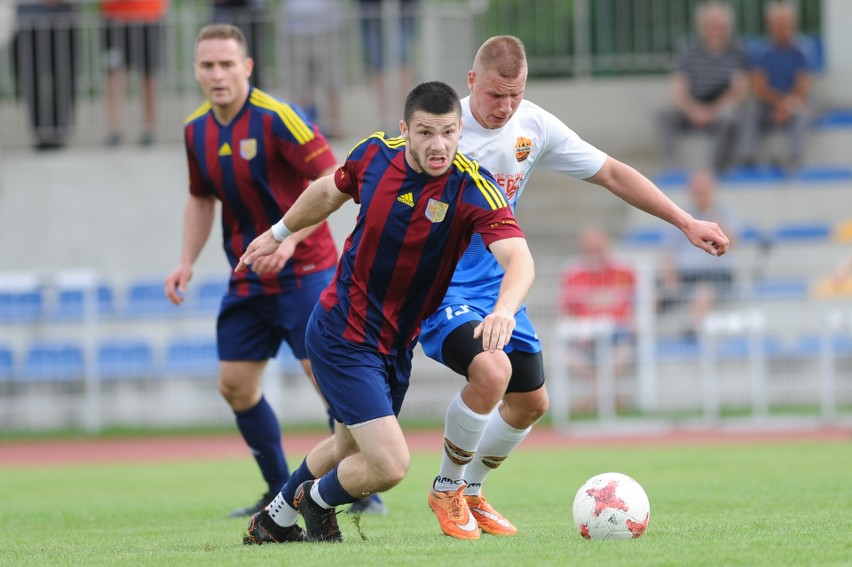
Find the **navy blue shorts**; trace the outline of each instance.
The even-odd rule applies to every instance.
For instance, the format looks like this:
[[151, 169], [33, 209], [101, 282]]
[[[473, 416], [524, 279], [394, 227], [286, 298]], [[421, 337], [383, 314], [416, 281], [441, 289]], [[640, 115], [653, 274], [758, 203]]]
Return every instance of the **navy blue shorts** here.
[[348, 426], [354, 426], [391, 415], [398, 416], [409, 385], [412, 363], [412, 350], [398, 355], [384, 355], [371, 348], [350, 342], [325, 327], [321, 321], [323, 308], [317, 305], [308, 325], [306, 336], [306, 346], [318, 386], [329, 407], [329, 413], [336, 420]]
[[336, 267], [302, 277], [300, 288], [288, 293], [243, 297], [227, 295], [223, 298], [217, 322], [217, 339], [219, 359], [223, 361], [262, 361], [276, 356], [283, 341], [288, 343], [295, 357], [300, 360], [308, 359], [305, 347], [305, 330], [312, 311], [322, 291], [327, 287], [334, 275]]

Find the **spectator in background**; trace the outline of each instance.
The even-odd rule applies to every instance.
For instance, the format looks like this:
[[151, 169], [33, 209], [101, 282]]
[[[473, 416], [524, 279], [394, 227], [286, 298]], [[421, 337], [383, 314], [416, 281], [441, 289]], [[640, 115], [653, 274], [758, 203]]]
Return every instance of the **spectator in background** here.
[[[613, 377], [621, 376], [632, 361], [634, 337], [634, 305], [636, 289], [636, 273], [632, 266], [615, 258], [612, 253], [608, 234], [601, 228], [586, 228], [580, 232], [579, 245], [580, 257], [565, 266], [562, 273], [559, 302], [560, 316], [579, 323], [604, 322], [613, 326], [610, 338], [612, 346]], [[570, 340], [568, 361], [571, 374], [584, 379], [594, 379], [597, 375], [597, 360], [596, 339], [603, 338], [590, 334]]]
[[101, 11], [104, 22], [103, 34], [105, 66], [107, 70], [108, 146], [119, 146], [122, 141], [121, 129], [126, 85], [127, 71], [134, 68], [141, 76], [143, 107], [143, 130], [139, 142], [143, 147], [154, 143], [154, 132], [156, 124], [157, 85], [156, 78], [163, 57], [164, 31], [164, 20], [169, 7], [169, 0], [101, 0]]
[[266, 0], [213, 0], [213, 13], [212, 18], [214, 23], [227, 23], [235, 25], [240, 28], [246, 38], [249, 50], [255, 63], [251, 78], [251, 82], [256, 88], [269, 89], [266, 78], [266, 59], [267, 51], [268, 25], [266, 12], [267, 4]]
[[[719, 303], [732, 300], [735, 296], [735, 273], [733, 259], [729, 256], [715, 257], [712, 262], [705, 261], [704, 254], [696, 253], [681, 242], [680, 234], [672, 231], [666, 241], [666, 249], [661, 268], [661, 311], [668, 311], [671, 307], [686, 304], [688, 308], [688, 320], [684, 333], [687, 338], [695, 338], [700, 331], [704, 319]], [[689, 194], [691, 202], [685, 209], [694, 216], [716, 222], [729, 237], [732, 245], [740, 231], [739, 223], [732, 211], [717, 201], [717, 181], [713, 173], [707, 170], [699, 170], [692, 174], [689, 181]]]
[[728, 167], [733, 157], [731, 149], [735, 143], [741, 111], [741, 106], [747, 93], [747, 57], [743, 48], [733, 40], [734, 14], [730, 6], [721, 2], [707, 2], [698, 6], [695, 13], [696, 23], [699, 38], [677, 57], [672, 82], [674, 107], [664, 110], [660, 118], [663, 157], [669, 167], [677, 163], [677, 134], [688, 131], [705, 131], [713, 133], [713, 150], [709, 166], [718, 172]]
[[33, 0], [17, 3], [17, 27], [12, 50], [12, 64], [19, 92], [26, 101], [29, 111], [29, 117], [35, 140], [35, 148], [42, 150], [57, 149], [62, 147], [70, 136], [76, 95], [77, 47], [77, 8], [74, 3], [64, 0]]
[[[410, 57], [411, 47], [415, 30], [418, 0], [358, 0], [361, 16], [362, 45], [370, 81], [377, 95], [380, 123], [390, 131], [395, 131], [396, 127], [393, 120], [404, 96], [409, 90], [413, 80]], [[400, 17], [396, 31], [398, 44], [389, 46], [385, 42], [388, 31], [384, 25], [382, 4], [390, 1], [397, 1], [400, 8]], [[388, 77], [390, 73], [391, 65], [395, 65], [399, 75], [397, 87], [389, 89]], [[398, 94], [400, 101], [390, 100]]]
[[343, 21], [340, 14], [343, 8], [341, 0], [287, 0], [283, 5], [282, 17], [287, 33], [287, 54], [291, 57], [292, 71], [286, 82], [296, 94], [296, 99], [311, 120], [319, 124], [327, 138], [336, 138], [341, 136], [339, 97], [336, 92], [341, 88], [345, 72], [340, 61], [344, 57], [342, 34]]
[[796, 170], [801, 164], [805, 137], [810, 117], [810, 106], [809, 101], [812, 82], [812, 77], [804, 51], [797, 45], [798, 25], [796, 8], [787, 2], [772, 2], [765, 7], [765, 14], [769, 37], [768, 46], [751, 61], [750, 82], [754, 100], [750, 106], [744, 121], [739, 156], [740, 161], [745, 165], [755, 165], [759, 132], [785, 128], [787, 132], [787, 153], [779, 164], [786, 170]]

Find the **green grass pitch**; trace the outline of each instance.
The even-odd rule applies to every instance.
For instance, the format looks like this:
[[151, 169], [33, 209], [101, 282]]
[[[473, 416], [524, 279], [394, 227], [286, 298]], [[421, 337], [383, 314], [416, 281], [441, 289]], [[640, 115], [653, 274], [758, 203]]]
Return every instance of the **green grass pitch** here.
[[[384, 496], [390, 511], [386, 517], [363, 517], [363, 540], [347, 514], [338, 516], [346, 541], [342, 544], [299, 544], [251, 547], [240, 545], [246, 521], [226, 518], [228, 510], [252, 500], [263, 489], [252, 461], [242, 460], [36, 468], [0, 468], [0, 565], [205, 565], [496, 566], [531, 567], [543, 565], [636, 566], [652, 565], [691, 566], [829, 566], [852, 565], [852, 448], [848, 443], [808, 443], [778, 444], [608, 447], [518, 451], [485, 484], [488, 499], [520, 528], [514, 538], [483, 537], [478, 541], [457, 541], [442, 535], [426, 503], [425, 493], [440, 461], [435, 454], [414, 453], [410, 474], [403, 483]], [[645, 488], [651, 503], [651, 520], [646, 534], [638, 540], [605, 542], [585, 541], [573, 529], [570, 506], [576, 491], [587, 478], [604, 471], [619, 471], [635, 477]]]

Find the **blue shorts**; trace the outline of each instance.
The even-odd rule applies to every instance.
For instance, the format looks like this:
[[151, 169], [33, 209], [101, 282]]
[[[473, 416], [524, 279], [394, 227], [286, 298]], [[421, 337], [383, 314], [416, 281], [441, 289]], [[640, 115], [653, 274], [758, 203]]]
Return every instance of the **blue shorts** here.
[[306, 346], [318, 386], [329, 407], [329, 414], [336, 420], [350, 427], [390, 415], [398, 416], [408, 387], [411, 372], [412, 350], [398, 355], [384, 355], [371, 348], [352, 343], [326, 328], [321, 321], [324, 315], [323, 308], [317, 305], [307, 327]]
[[[428, 318], [422, 322], [421, 332], [419, 341], [426, 355], [444, 365], [442, 353], [444, 342], [451, 333], [460, 326], [469, 322], [477, 323], [482, 321], [493, 310], [495, 299], [490, 297], [476, 300], [447, 294], [438, 310]], [[503, 349], [507, 354], [515, 350], [530, 353], [537, 353], [541, 351], [541, 344], [526, 311], [526, 307], [522, 306], [515, 316], [516, 325], [510, 341]]]
[[305, 330], [312, 311], [321, 293], [333, 278], [336, 268], [330, 269], [303, 276], [297, 289], [288, 293], [241, 297], [228, 294], [222, 299], [217, 326], [217, 339], [219, 359], [223, 361], [260, 361], [275, 357], [280, 349], [282, 341], [287, 341], [296, 359], [303, 360], [308, 358], [305, 347]]

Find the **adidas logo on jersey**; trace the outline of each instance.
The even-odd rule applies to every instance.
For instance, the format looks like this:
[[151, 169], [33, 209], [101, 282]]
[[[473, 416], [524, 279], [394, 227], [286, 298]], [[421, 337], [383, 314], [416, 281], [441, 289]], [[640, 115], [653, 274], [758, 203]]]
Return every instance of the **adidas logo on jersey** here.
[[410, 207], [414, 207], [413, 193], [409, 192], [398, 197], [396, 200]]
[[229, 144], [226, 141], [219, 149], [218, 154], [220, 157], [227, 156], [231, 156], [232, 154], [232, 150]]

